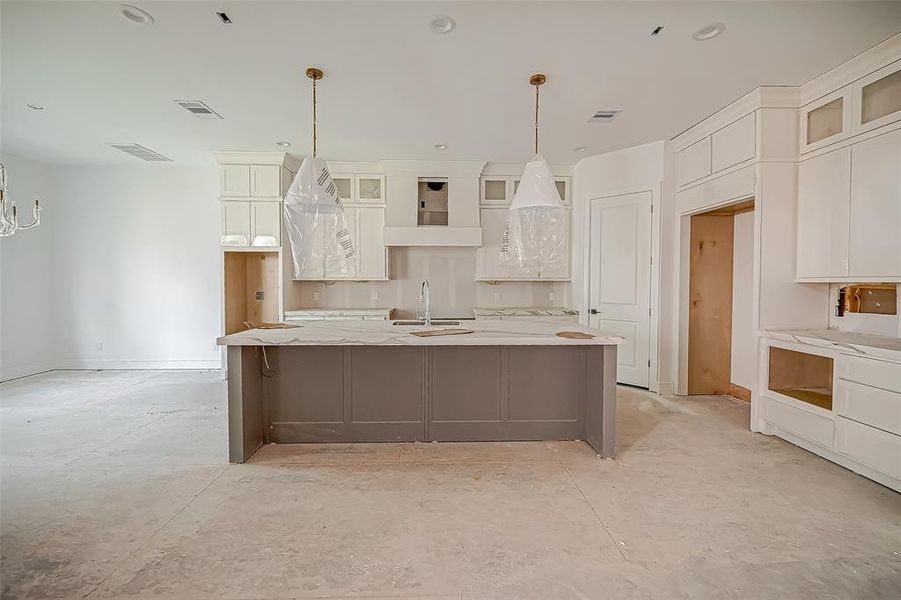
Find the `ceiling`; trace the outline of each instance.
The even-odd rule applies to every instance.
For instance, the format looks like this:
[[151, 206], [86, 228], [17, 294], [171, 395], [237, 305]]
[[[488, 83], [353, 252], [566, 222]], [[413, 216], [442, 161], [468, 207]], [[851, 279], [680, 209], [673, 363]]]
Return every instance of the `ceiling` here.
[[[123, 18], [116, 2], [1, 2], [0, 11], [2, 150], [51, 164], [137, 164], [139, 160], [106, 146], [108, 142], [137, 142], [183, 164], [211, 163], [210, 150], [278, 150], [276, 140], [292, 142], [290, 151], [303, 156], [310, 148], [310, 82], [303, 74], [306, 66], [320, 66], [327, 74], [319, 87], [319, 155], [334, 160], [433, 159], [520, 162], [531, 157], [534, 92], [527, 80], [534, 71], [548, 74], [542, 90], [542, 151], [552, 164], [571, 164], [588, 155], [671, 137], [759, 85], [800, 85], [901, 30], [901, 2], [528, 2], [154, 2], [127, 0], [153, 14], [155, 24], [141, 26]], [[223, 120], [200, 120], [171, 101], [176, 99], [203, 100], [222, 116]], [[691, 33], [716, 20], [726, 24], [725, 32], [710, 41], [695, 42]], [[430, 20], [445, 13], [458, 23], [452, 34], [431, 33]], [[614, 121], [602, 125], [587, 122], [595, 109], [624, 109]], [[222, 25], [215, 11], [225, 11], [234, 23]], [[45, 110], [29, 110], [27, 103], [45, 106]], [[665, 27], [657, 37], [650, 33], [659, 24]]]

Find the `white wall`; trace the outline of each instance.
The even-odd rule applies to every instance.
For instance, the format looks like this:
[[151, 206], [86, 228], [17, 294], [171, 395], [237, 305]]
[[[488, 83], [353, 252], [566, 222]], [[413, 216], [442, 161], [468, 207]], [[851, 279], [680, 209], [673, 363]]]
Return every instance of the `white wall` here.
[[54, 367], [55, 347], [53, 297], [54, 268], [52, 247], [53, 241], [52, 229], [58, 222], [57, 204], [50, 193], [50, 171], [45, 165], [5, 153], [0, 159], [7, 169], [9, 197], [15, 200], [20, 211], [20, 222], [28, 223], [32, 220], [31, 205], [34, 197], [38, 196], [44, 208], [41, 225], [0, 240], [0, 382], [48, 370]]
[[749, 390], [753, 389], [756, 376], [757, 333], [754, 323], [753, 263], [754, 245], [754, 212], [745, 212], [734, 216], [732, 305], [731, 374], [731, 382]]
[[[641, 191], [652, 191], [655, 212], [653, 217], [652, 238], [659, 229], [660, 214], [667, 208], [661, 205], [661, 191], [664, 174], [664, 141], [659, 141], [609, 153], [587, 157], [574, 166], [573, 177], [573, 278], [571, 293], [573, 308], [580, 308], [582, 322], [587, 323], [588, 244], [589, 208], [591, 199]], [[652, 322], [652, 359], [651, 388], [666, 393], [671, 392], [673, 379], [670, 374], [673, 370], [668, 362], [669, 358], [657, 352], [658, 343], [657, 334]], [[652, 272], [652, 298], [658, 295], [658, 276], [656, 269]], [[658, 264], [659, 249], [658, 240], [653, 240], [652, 254]], [[664, 295], [660, 297], [662, 307], [671, 306]], [[654, 365], [659, 367], [658, 379], [654, 381]], [[662, 330], [665, 314], [660, 314]]]
[[337, 282], [331, 283], [285, 281], [287, 289], [285, 310], [300, 308], [363, 308], [386, 307], [397, 308], [397, 318], [414, 318], [423, 305], [418, 301], [422, 279], [429, 279], [432, 314], [436, 317], [471, 317], [471, 307], [565, 306], [567, 284], [562, 282], [505, 282], [494, 285], [475, 281], [476, 248], [398, 247], [389, 249], [391, 281], [382, 282]]
[[66, 368], [220, 368], [220, 354], [214, 345], [221, 326], [220, 287], [218, 176], [217, 167], [185, 167], [153, 164], [130, 167], [60, 167], [52, 171], [52, 193], [57, 203], [47, 216], [54, 221], [54, 276], [58, 330], [58, 367]]

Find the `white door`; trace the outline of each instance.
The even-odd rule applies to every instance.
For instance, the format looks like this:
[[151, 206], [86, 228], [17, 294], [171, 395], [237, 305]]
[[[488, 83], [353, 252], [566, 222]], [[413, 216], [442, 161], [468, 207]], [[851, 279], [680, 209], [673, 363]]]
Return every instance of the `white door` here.
[[589, 326], [626, 339], [617, 349], [617, 382], [648, 388], [649, 384], [650, 329], [651, 231], [651, 212], [652, 196], [650, 191], [591, 200], [590, 225]]

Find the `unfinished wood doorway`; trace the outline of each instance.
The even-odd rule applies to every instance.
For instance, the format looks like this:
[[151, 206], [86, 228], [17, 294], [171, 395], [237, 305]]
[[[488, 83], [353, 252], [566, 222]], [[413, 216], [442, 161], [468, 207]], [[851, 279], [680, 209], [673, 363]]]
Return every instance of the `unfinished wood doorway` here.
[[[750, 386], [736, 384], [733, 379], [733, 344], [736, 328], [748, 326], [747, 317], [733, 324], [733, 302], [744, 300], [750, 290], [742, 290], [738, 299], [734, 295], [735, 235], [736, 215], [740, 215], [754, 210], [754, 200], [749, 200], [691, 216], [690, 228], [688, 342], [688, 381], [687, 390], [689, 394], [728, 394], [750, 401]], [[752, 248], [741, 248], [744, 253]]]

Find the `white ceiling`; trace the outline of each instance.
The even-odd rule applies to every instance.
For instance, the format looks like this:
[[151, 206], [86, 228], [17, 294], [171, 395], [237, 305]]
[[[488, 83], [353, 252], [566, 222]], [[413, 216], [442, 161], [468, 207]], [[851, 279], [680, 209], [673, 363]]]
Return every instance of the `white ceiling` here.
[[[572, 164], [583, 157], [675, 135], [760, 84], [798, 86], [901, 30], [901, 2], [621, 2], [532, 2], [152, 2], [128, 0], [156, 17], [153, 26], [137, 25], [122, 18], [116, 2], [0, 2], [3, 150], [53, 164], [137, 164], [137, 159], [107, 147], [105, 142], [137, 142], [182, 163], [211, 163], [209, 150], [277, 150], [276, 140], [292, 141], [291, 151], [303, 156], [310, 148], [310, 82], [302, 74], [308, 65], [320, 66], [327, 75], [320, 85], [319, 149], [326, 159], [444, 158], [518, 162], [529, 159], [532, 141], [533, 93], [527, 77], [535, 71], [549, 76], [542, 90], [542, 151], [553, 164]], [[202, 99], [225, 119], [200, 121], [171, 101], [176, 99]], [[724, 34], [707, 42], [692, 41], [691, 32], [715, 20], [727, 24]], [[432, 17], [442, 14], [454, 16], [458, 26], [452, 34], [436, 35], [428, 29]], [[611, 124], [588, 124], [593, 110], [622, 108], [624, 112]], [[221, 25], [214, 12], [225, 10], [234, 24]], [[657, 24], [666, 27], [657, 38], [649, 34]], [[26, 103], [45, 105], [43, 112], [27, 109]], [[572, 148], [585, 145], [589, 151], [579, 155]], [[440, 142], [449, 146], [442, 152], [432, 147]]]

